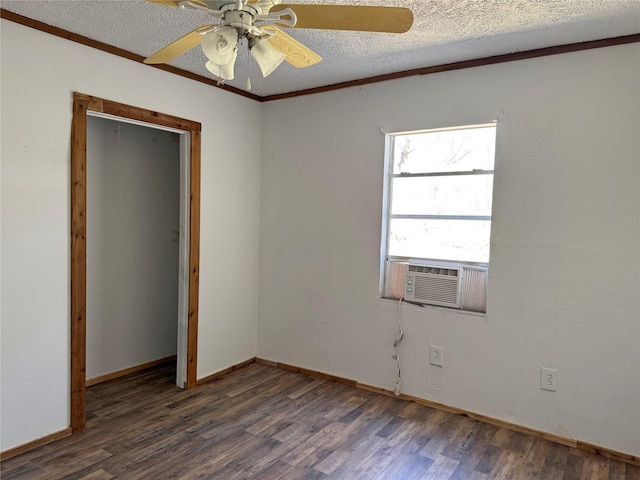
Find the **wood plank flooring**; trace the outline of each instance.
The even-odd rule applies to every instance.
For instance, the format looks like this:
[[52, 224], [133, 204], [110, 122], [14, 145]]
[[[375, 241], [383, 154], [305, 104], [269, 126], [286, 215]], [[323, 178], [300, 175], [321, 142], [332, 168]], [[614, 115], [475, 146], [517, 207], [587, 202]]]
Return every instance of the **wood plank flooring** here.
[[122, 479], [244, 479], [287, 480], [299, 479], [382, 480], [482, 480], [487, 479], [640, 480], [640, 467], [585, 452], [407, 401], [257, 363], [253, 363], [193, 390], [183, 391], [174, 386], [175, 370], [171, 367], [158, 367], [90, 387], [87, 391], [87, 426], [86, 431], [1, 462], [2, 480], [28, 479], [32, 480], [71, 479], [85, 480]]

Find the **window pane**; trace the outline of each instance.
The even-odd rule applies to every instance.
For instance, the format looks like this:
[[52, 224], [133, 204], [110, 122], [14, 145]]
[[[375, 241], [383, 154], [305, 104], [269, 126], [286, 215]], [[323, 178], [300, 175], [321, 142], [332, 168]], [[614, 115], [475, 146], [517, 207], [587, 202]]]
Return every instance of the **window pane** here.
[[425, 258], [458, 261], [481, 262], [488, 263], [489, 257], [490, 221], [444, 220], [398, 219], [391, 219], [388, 249], [388, 255], [415, 258]]
[[461, 175], [448, 177], [392, 178], [392, 189], [391, 214], [398, 215], [473, 215], [490, 216], [493, 184], [493, 175]]
[[495, 127], [489, 127], [453, 130], [417, 133], [394, 136], [393, 169], [393, 174], [406, 173], [441, 172], [470, 171], [474, 169], [493, 170], [495, 151]]

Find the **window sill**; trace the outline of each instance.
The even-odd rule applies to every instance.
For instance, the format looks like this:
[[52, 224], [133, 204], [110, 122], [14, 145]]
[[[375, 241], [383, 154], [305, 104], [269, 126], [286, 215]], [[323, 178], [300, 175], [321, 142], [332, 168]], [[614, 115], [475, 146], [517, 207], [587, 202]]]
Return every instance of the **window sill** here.
[[[465, 315], [483, 318], [487, 317], [487, 313], [475, 312], [466, 310], [450, 308], [426, 304], [422, 305], [415, 304], [403, 301], [402, 304], [404, 306], [415, 309], [430, 310], [434, 310], [450, 314], [459, 315]], [[394, 299], [386, 298], [378, 298], [378, 305], [398, 305], [398, 300]]]

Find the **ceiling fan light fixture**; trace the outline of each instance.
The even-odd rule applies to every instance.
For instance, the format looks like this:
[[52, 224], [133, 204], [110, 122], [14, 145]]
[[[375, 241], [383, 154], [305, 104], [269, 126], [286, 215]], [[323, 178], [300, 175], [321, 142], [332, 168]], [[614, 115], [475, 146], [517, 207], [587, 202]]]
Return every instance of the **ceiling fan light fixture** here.
[[266, 77], [272, 73], [282, 62], [285, 58], [286, 54], [276, 49], [265, 39], [257, 39], [250, 44], [250, 50], [251, 56], [255, 59], [259, 66], [264, 77]]
[[238, 34], [235, 28], [228, 26], [223, 26], [204, 35], [201, 42], [202, 50], [210, 61], [218, 65], [227, 65], [235, 58], [234, 54], [237, 54]]

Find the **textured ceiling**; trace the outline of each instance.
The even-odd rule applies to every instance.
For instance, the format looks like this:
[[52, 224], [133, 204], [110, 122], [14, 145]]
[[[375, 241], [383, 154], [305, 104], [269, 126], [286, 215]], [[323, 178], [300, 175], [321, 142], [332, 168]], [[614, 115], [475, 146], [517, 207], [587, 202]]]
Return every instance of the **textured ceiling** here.
[[[244, 91], [247, 74], [251, 77], [252, 93], [262, 96], [284, 93], [407, 70], [540, 48], [640, 33], [640, 0], [418, 0], [414, 1], [392, 0], [287, 0], [292, 4], [296, 3], [400, 6], [410, 8], [414, 14], [414, 25], [408, 33], [393, 34], [295, 29], [287, 29], [288, 33], [323, 57], [322, 63], [303, 69], [297, 69], [285, 63], [267, 78], [262, 78], [258, 66], [243, 48], [238, 55], [235, 80], [226, 83]], [[209, 15], [200, 11], [178, 9], [141, 0], [31, 0], [27, 1], [1, 0], [0, 5], [4, 9], [129, 51], [146, 57], [200, 25], [215, 23]], [[200, 48], [196, 47], [171, 62], [173, 66], [207, 77], [213, 77], [204, 67], [206, 59]]]

